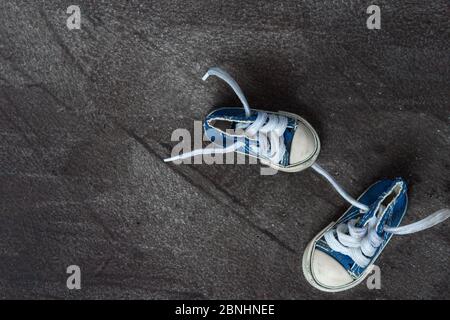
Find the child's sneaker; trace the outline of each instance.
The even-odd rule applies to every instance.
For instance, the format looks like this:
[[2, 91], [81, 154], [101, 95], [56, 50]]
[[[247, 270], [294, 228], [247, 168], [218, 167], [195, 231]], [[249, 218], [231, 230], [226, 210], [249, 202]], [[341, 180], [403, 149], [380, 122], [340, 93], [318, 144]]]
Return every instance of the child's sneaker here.
[[407, 210], [407, 189], [406, 182], [400, 178], [393, 180], [383, 180], [376, 183], [363, 193], [358, 202], [366, 205], [369, 209], [365, 211], [354, 206], [350, 207], [338, 221], [332, 223], [323, 230], [308, 244], [303, 257], [303, 272], [308, 282], [319, 290], [331, 292], [337, 292], [352, 288], [361, 282], [371, 272], [373, 264], [393, 235], [407, 234], [416, 232], [430, 227], [447, 219], [450, 215], [450, 209], [442, 209], [422, 220], [412, 224], [400, 227], [401, 221]]
[[220, 108], [210, 113], [206, 118], [203, 125], [206, 137], [215, 144], [217, 148], [200, 149], [170, 158], [164, 161], [173, 161], [187, 158], [201, 154], [224, 153], [235, 152], [258, 158], [260, 162], [280, 171], [294, 172], [306, 169], [314, 163], [320, 151], [320, 143], [317, 133], [307, 121], [295, 114], [284, 112], [273, 112], [251, 109], [239, 86], [231, 76], [219, 68], [210, 68], [203, 78], [204, 81], [211, 75], [217, 76], [229, 84], [241, 101], [244, 108]]

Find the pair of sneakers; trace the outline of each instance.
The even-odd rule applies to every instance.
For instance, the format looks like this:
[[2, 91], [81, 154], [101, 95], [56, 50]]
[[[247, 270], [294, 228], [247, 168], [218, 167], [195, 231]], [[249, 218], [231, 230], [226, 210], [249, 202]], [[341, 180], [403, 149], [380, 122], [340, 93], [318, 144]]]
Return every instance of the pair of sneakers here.
[[280, 111], [274, 112], [251, 109], [240, 87], [229, 74], [218, 68], [210, 68], [203, 78], [205, 81], [211, 74], [223, 80], [235, 91], [244, 108], [220, 108], [207, 115], [203, 125], [205, 136], [214, 144], [213, 148], [200, 149], [166, 159], [166, 162], [175, 161], [179, 163], [181, 160], [201, 154], [210, 154], [235, 152], [258, 159], [261, 163], [279, 171], [296, 172], [310, 167], [323, 176], [351, 206], [338, 220], [331, 223], [318, 234], [307, 246], [304, 253], [302, 264], [304, 276], [312, 286], [322, 291], [335, 292], [346, 290], [359, 284], [371, 271], [376, 260], [393, 235], [409, 234], [434, 226], [450, 217], [450, 209], [442, 209], [415, 223], [403, 226], [400, 224], [406, 212], [408, 203], [406, 182], [403, 178], [385, 179], [374, 183], [357, 199], [353, 199], [326, 171], [315, 162], [320, 152], [320, 140], [314, 128], [303, 118], [295, 114]]

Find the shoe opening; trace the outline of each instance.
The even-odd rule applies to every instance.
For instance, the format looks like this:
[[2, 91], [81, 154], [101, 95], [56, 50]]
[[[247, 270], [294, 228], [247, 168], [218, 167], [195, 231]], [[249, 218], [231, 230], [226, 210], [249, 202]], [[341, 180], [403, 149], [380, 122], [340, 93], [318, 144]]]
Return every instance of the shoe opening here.
[[379, 210], [376, 217], [380, 217], [389, 206], [394, 203], [396, 199], [400, 194], [402, 190], [402, 184], [398, 183], [392, 188], [392, 189], [388, 195], [384, 198], [379, 207]]
[[221, 131], [226, 132], [226, 130], [234, 130], [234, 127], [233, 122], [225, 120], [211, 120], [209, 123], [209, 125]]

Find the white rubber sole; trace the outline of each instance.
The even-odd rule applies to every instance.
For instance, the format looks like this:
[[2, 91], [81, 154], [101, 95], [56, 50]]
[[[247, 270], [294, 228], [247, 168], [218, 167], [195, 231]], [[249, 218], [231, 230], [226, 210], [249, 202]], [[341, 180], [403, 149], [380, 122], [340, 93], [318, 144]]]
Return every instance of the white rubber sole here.
[[326, 292], [338, 292], [347, 290], [352, 288], [363, 282], [366, 277], [372, 272], [373, 264], [369, 265], [362, 275], [352, 282], [346, 285], [338, 287], [328, 287], [315, 280], [311, 270], [311, 259], [315, 243], [329, 228], [335, 224], [335, 222], [332, 222], [315, 237], [307, 246], [303, 255], [302, 261], [302, 265], [303, 273], [307, 281], [314, 287], [319, 290]]
[[282, 114], [290, 117], [295, 119], [303, 124], [311, 133], [314, 138], [315, 149], [312, 155], [308, 158], [303, 161], [296, 164], [284, 167], [279, 165], [266, 162], [262, 160], [261, 163], [269, 166], [274, 169], [284, 172], [298, 172], [306, 169], [310, 167], [316, 160], [320, 152], [320, 140], [317, 133], [311, 125], [304, 119], [297, 114], [281, 111], [277, 113]]

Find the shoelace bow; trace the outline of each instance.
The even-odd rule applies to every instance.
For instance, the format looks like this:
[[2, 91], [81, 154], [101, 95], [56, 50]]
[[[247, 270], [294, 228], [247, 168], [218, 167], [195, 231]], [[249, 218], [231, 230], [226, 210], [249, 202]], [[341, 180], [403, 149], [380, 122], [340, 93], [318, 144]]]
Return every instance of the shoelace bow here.
[[[286, 150], [286, 146], [284, 140], [284, 133], [288, 125], [288, 121], [287, 117], [273, 114], [268, 114], [258, 110], [256, 119], [251, 123], [237, 123], [235, 130], [244, 130], [244, 135], [238, 139], [238, 141], [224, 148], [211, 148], [199, 149], [169, 158], [163, 160], [166, 162], [185, 159], [202, 154], [225, 153], [234, 152], [245, 145], [244, 138], [249, 138], [251, 143], [249, 145], [253, 152], [264, 157], [269, 159], [273, 163], [279, 163], [284, 157]], [[227, 73], [219, 68], [210, 68], [201, 80], [205, 81], [210, 75], [216, 76], [225, 81], [234, 91], [242, 103], [247, 117], [251, 117], [251, 111], [247, 101], [241, 89], [235, 80]]]
[[[335, 229], [331, 229], [324, 233], [325, 240], [331, 249], [348, 256], [352, 258], [355, 263], [362, 267], [367, 267], [372, 259], [377, 250], [384, 240], [376, 231], [376, 226], [380, 218], [372, 217], [365, 226], [359, 228], [355, 226], [357, 219], [352, 219], [345, 223], [338, 224]], [[414, 223], [399, 227], [392, 227], [384, 226], [383, 231], [389, 233], [396, 235], [402, 235], [409, 234], [424, 230], [444, 221], [450, 217], [450, 209], [446, 208], [437, 211], [425, 218]]]

